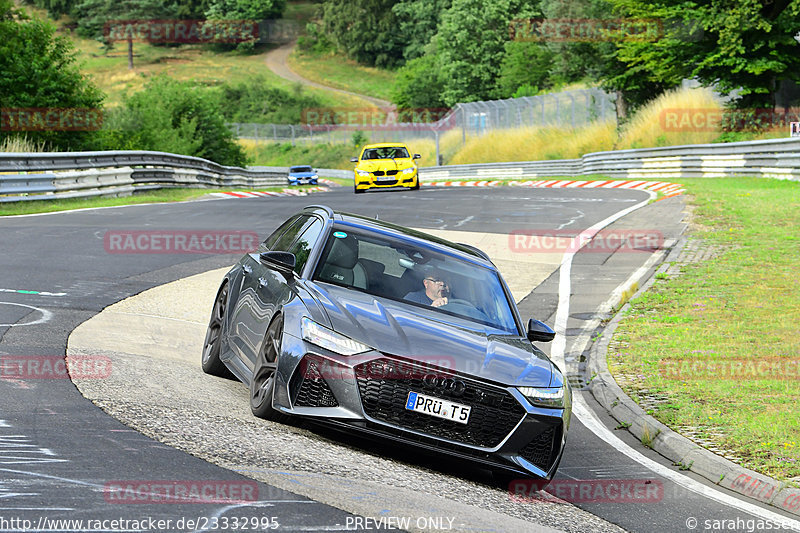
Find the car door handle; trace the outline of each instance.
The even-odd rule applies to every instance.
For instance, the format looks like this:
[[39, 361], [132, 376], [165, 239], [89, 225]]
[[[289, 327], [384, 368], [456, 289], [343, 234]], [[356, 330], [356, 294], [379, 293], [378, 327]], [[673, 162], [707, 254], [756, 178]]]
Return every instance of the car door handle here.
[[268, 281], [266, 278], [262, 277], [260, 277], [258, 281], [259, 281], [260, 286], [262, 286], [263, 287], [268, 285]]
[[245, 273], [250, 274], [252, 273], [252, 267], [246, 264], [242, 266], [242, 269]]

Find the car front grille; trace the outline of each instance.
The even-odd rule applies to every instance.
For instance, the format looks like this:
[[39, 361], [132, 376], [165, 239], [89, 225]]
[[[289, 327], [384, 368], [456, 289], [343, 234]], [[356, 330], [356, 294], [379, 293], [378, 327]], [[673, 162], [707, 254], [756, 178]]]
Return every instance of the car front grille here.
[[559, 427], [551, 426], [536, 437], [520, 451], [520, 456], [547, 473], [552, 466], [557, 457], [561, 436], [561, 431]]
[[293, 375], [289, 385], [292, 401], [294, 406], [311, 407], [337, 407], [339, 404], [329, 386], [323, 377], [317, 364], [313, 358], [306, 357], [302, 361]]
[[[449, 440], [468, 445], [490, 448], [499, 445], [525, 415], [525, 411], [509, 392], [501, 388], [466, 379], [444, 371], [392, 359], [378, 359], [356, 366], [355, 373], [365, 413], [373, 419], [395, 427]], [[404, 409], [408, 396], [412, 391], [470, 406], [471, 410], [468, 425]], [[463, 390], [451, 390], [426, 384], [423, 378], [430, 375], [456, 379], [463, 383]]]

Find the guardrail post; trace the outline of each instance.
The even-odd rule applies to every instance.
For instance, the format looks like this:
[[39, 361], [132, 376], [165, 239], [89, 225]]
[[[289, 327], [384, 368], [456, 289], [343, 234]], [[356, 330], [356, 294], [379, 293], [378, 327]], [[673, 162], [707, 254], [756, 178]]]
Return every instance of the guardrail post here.
[[291, 142], [292, 146], [295, 146], [295, 132], [294, 125], [290, 125], [291, 135]]

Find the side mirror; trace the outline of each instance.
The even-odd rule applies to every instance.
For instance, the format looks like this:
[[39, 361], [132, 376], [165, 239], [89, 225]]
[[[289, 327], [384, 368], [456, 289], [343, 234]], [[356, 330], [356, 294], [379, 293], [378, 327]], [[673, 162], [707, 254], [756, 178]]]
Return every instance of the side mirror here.
[[356, 157], [352, 157], [350, 160], [350, 162], [356, 163], [358, 162], [358, 158]]
[[417, 153], [413, 155], [413, 159], [417, 159], [421, 158], [421, 155]]
[[259, 260], [263, 265], [278, 271], [278, 272], [287, 277], [292, 276], [296, 263], [295, 255], [291, 253], [282, 251], [269, 251], [259, 254]]
[[553, 340], [555, 336], [555, 332], [550, 327], [538, 320], [530, 319], [528, 323], [527, 337], [529, 341], [549, 342]]

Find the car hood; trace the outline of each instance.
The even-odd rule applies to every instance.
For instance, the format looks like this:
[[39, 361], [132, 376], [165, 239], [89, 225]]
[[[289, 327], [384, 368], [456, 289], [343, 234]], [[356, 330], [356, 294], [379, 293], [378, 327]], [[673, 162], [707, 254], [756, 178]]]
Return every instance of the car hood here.
[[[366, 160], [358, 163], [357, 169], [369, 172], [373, 172], [377, 170], [395, 170], [395, 163], [391, 160]], [[397, 169], [401, 170], [412, 167], [414, 166], [411, 158], [401, 158], [399, 159], [395, 159]]]
[[380, 352], [418, 361], [426, 365], [441, 366], [454, 369], [462, 373], [505, 385], [545, 387], [550, 386], [553, 374], [553, 365], [547, 357], [524, 337], [499, 334], [493, 328], [439, 312], [368, 294], [360, 291], [322, 283], [309, 282], [308, 287], [330, 319], [330, 327], [340, 333], [371, 346]]

